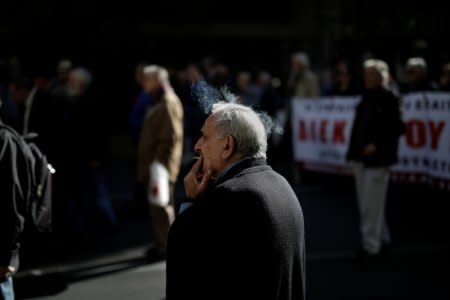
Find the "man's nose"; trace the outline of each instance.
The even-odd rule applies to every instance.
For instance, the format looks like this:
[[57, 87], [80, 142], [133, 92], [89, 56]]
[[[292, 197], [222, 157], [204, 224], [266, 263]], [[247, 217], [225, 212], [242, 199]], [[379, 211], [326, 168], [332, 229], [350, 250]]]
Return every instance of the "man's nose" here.
[[201, 146], [200, 148], [201, 145], [200, 138], [196, 143], [194, 147], [194, 151], [199, 154], [200, 154], [201, 150]]

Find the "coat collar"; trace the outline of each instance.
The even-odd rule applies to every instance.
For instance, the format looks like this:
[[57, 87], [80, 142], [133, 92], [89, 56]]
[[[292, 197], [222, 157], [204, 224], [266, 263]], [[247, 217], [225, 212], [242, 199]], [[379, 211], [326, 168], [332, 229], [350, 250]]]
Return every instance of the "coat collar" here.
[[191, 199], [187, 202], [200, 203], [204, 202], [213, 191], [216, 187], [233, 178], [242, 173], [246, 170], [253, 168], [265, 168], [263, 169], [271, 168], [266, 164], [266, 159], [261, 158], [259, 159], [245, 159], [237, 163], [232, 166], [214, 182], [209, 185], [207, 189], [203, 195], [196, 199]]
[[245, 159], [239, 162], [234, 165], [223, 174], [214, 182], [213, 186], [217, 186], [234, 177], [243, 171], [250, 168], [256, 167], [267, 166], [266, 160], [262, 158], [258, 158], [256, 159]]

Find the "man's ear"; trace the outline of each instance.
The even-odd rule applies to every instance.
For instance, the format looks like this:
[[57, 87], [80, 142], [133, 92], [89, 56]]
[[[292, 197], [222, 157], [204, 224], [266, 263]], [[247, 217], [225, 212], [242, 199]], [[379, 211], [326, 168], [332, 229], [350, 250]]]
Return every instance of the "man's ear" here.
[[225, 159], [227, 159], [233, 156], [237, 149], [236, 148], [237, 146], [235, 138], [231, 136], [226, 136], [224, 139], [223, 148], [224, 146], [222, 157]]

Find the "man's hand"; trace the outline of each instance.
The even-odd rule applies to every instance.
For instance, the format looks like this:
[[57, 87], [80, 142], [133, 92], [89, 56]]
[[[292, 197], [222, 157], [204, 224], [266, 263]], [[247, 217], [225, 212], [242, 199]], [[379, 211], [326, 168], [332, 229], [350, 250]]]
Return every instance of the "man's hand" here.
[[366, 146], [365, 147], [363, 151], [363, 154], [366, 156], [373, 156], [371, 155], [375, 154], [376, 150], [376, 146], [373, 144], [369, 144]]
[[212, 171], [208, 168], [204, 168], [206, 171], [205, 175], [201, 173], [202, 169], [203, 162], [203, 158], [201, 156], [191, 169], [189, 173], [185, 176], [184, 181], [185, 190], [187, 197], [191, 199], [195, 199], [202, 195], [206, 191], [207, 187], [212, 175]]
[[10, 276], [15, 270], [15, 268], [11, 266], [6, 267], [4, 266], [0, 266], [0, 279], [4, 279]]

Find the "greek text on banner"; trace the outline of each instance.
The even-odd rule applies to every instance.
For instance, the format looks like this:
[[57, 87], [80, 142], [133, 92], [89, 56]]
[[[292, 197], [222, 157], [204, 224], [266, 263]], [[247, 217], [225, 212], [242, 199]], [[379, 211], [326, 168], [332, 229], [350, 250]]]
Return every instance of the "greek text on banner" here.
[[[406, 134], [400, 138], [398, 157], [399, 161], [392, 169], [395, 173], [407, 175], [415, 174], [423, 177], [437, 178], [450, 182], [450, 93], [436, 92], [406, 94], [402, 98], [402, 107], [403, 119], [406, 125]], [[292, 110], [292, 126], [294, 154], [295, 160], [304, 164], [325, 166], [330, 170], [344, 170], [348, 168], [348, 163], [345, 158], [349, 142], [356, 106], [360, 99], [359, 97], [329, 97], [314, 99], [294, 99]]]

